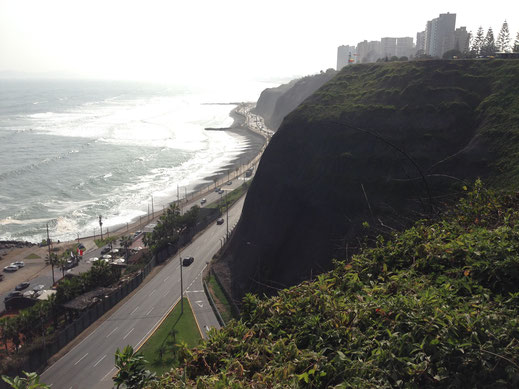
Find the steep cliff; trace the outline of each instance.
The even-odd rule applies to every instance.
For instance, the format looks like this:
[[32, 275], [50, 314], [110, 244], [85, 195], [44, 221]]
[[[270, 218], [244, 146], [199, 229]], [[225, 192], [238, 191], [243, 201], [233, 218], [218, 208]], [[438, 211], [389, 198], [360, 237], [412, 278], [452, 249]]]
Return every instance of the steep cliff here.
[[366, 64], [347, 67], [287, 116], [266, 150], [247, 196], [242, 216], [227, 251], [215, 265], [215, 269], [238, 302], [246, 291], [273, 293], [278, 288], [295, 284], [331, 268], [332, 258], [346, 258], [368, 224], [376, 232], [402, 228], [417, 218], [436, 213], [445, 196], [454, 193], [463, 185], [463, 181], [479, 177], [497, 187], [517, 188], [519, 178], [519, 61], [490, 61], [432, 61], [401, 63]]
[[330, 80], [336, 73], [334, 69], [328, 69], [326, 72], [301, 78], [279, 86], [275, 88], [269, 88], [262, 92], [256, 106], [254, 113], [263, 117], [267, 126], [274, 131], [278, 129], [285, 116], [293, 110], [308, 97], [312, 94], [324, 84]]

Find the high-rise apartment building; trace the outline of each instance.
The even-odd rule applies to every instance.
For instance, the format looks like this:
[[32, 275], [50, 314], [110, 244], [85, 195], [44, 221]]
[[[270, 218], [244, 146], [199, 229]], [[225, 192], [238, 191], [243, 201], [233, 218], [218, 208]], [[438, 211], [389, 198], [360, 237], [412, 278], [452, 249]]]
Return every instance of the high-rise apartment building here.
[[425, 53], [434, 57], [441, 57], [445, 52], [454, 48], [455, 38], [454, 32], [455, 30], [456, 14], [447, 13], [445, 14], [440, 14], [439, 17], [427, 22], [425, 34]]
[[381, 41], [369, 41], [365, 40], [357, 44], [357, 62], [362, 63], [375, 62], [379, 58], [381, 58]]
[[397, 38], [396, 51], [395, 55], [398, 57], [409, 57], [414, 55], [415, 49], [414, 43], [412, 37], [399, 37], [401, 38]]
[[343, 45], [338, 47], [337, 56], [337, 70], [341, 70], [343, 67], [356, 62], [355, 60], [356, 56], [356, 46]]
[[462, 53], [468, 52], [469, 50], [469, 44], [470, 36], [466, 29], [466, 27], [460, 27], [455, 30], [454, 37], [454, 49], [458, 50]]
[[381, 38], [380, 45], [380, 52], [381, 58], [396, 56], [397, 48], [397, 38], [387, 37], [383, 37], [385, 38]]
[[417, 33], [416, 42], [416, 55], [420, 55], [425, 54], [425, 38], [426, 32], [424, 31]]

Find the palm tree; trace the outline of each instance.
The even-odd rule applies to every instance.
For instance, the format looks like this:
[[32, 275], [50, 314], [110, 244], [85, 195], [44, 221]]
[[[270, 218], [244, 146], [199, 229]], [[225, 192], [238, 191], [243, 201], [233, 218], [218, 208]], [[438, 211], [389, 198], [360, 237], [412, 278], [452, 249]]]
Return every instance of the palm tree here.
[[120, 242], [121, 246], [123, 246], [125, 250], [125, 257], [126, 261], [128, 261], [129, 251], [129, 247], [131, 246], [133, 242], [131, 237], [129, 236], [123, 236], [120, 238]]

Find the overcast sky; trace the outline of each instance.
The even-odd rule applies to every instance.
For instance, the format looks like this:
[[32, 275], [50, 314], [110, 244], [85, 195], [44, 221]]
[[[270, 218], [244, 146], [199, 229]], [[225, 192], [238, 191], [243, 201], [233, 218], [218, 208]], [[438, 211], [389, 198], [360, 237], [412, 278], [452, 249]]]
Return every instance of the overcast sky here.
[[336, 47], [343, 44], [356, 44], [364, 39], [377, 40], [384, 36], [416, 36], [416, 32], [424, 30], [426, 21], [446, 12], [457, 13], [457, 27], [464, 26], [474, 31], [480, 26], [493, 28], [496, 38], [504, 19], [508, 20], [512, 42], [519, 29], [519, 1], [507, 0], [480, 1], [456, 0], [415, 1], [279, 0], [137, 0], [0, 0], [0, 72], [10, 71], [81, 77], [185, 82], [194, 78], [212, 79], [239, 78], [264, 79], [311, 74], [336, 66]]

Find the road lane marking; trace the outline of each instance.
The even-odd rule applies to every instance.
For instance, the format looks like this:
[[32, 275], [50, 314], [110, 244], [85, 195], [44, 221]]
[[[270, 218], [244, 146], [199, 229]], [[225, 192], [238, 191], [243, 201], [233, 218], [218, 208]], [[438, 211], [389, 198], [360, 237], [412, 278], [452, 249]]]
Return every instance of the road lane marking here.
[[166, 282], [170, 277], [171, 276], [167, 276], [164, 280], [163, 282]]
[[103, 380], [116, 368], [114, 367], [101, 379], [101, 381], [105, 381]]
[[87, 353], [82, 357], [75, 363], [73, 364], [76, 365], [88, 355], [88, 353]]
[[94, 366], [95, 367], [106, 357], [106, 353], [102, 358], [95, 363]]
[[170, 291], [169, 290], [162, 296], [164, 297], [168, 295]]
[[201, 308], [203, 308], [203, 301], [201, 300], [195, 301], [195, 303]]
[[151, 313], [154, 308], [152, 308], [146, 313], [146, 317], [147, 316]]
[[135, 329], [133, 327], [123, 338], [123, 340], [127, 338], [125, 337], [128, 337], [130, 333]]
[[111, 331], [106, 337], [107, 338], [112, 334], [119, 328], [117, 327]]
[[130, 313], [130, 315], [134, 315], [132, 314], [140, 307], [138, 306]]
[[150, 296], [154, 294], [156, 290], [155, 288], [149, 295]]

